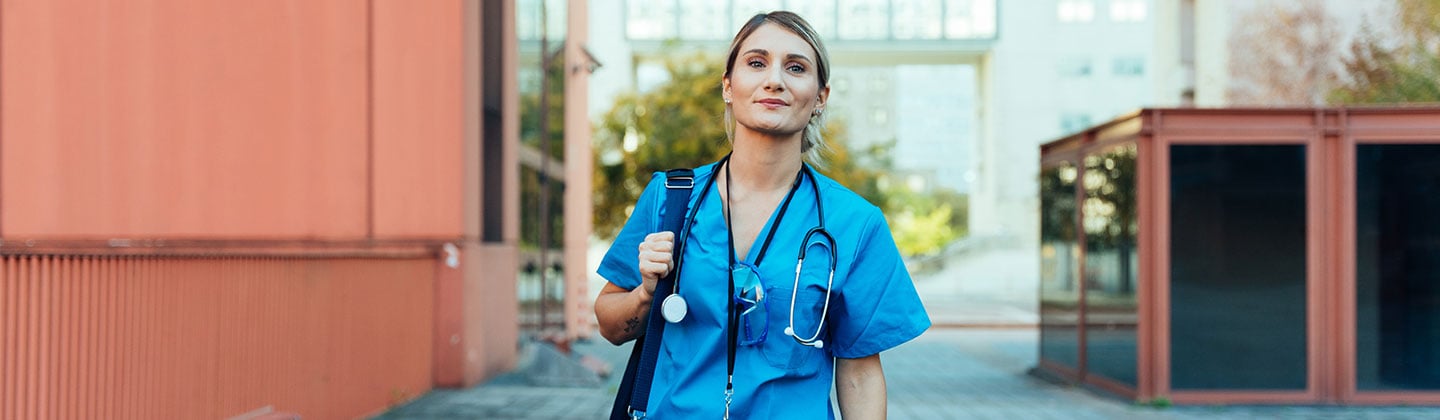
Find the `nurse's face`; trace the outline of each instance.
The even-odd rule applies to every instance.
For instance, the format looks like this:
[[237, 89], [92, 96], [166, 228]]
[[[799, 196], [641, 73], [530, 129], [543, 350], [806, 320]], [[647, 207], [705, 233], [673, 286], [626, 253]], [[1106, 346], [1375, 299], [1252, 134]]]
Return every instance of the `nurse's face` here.
[[805, 128], [812, 115], [823, 108], [829, 88], [820, 86], [817, 53], [803, 38], [775, 24], [763, 24], [738, 46], [738, 54], [728, 77], [723, 80], [723, 94], [738, 125], [737, 132], [753, 131], [772, 136], [787, 136], [796, 135]]

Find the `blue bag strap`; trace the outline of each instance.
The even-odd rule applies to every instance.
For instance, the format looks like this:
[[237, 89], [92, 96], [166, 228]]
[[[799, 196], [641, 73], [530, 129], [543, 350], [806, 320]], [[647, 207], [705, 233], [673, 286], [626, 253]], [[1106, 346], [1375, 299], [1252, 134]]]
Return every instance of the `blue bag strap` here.
[[675, 233], [677, 244], [672, 249], [672, 261], [677, 262], [667, 275], [658, 280], [652, 299], [645, 335], [636, 339], [626, 370], [615, 399], [610, 418], [614, 420], [644, 418], [664, 330], [665, 321], [658, 315], [663, 300], [671, 294], [679, 269], [682, 235], [690, 197], [694, 184], [694, 172], [689, 169], [674, 169], [666, 172], [666, 195], [661, 230]]

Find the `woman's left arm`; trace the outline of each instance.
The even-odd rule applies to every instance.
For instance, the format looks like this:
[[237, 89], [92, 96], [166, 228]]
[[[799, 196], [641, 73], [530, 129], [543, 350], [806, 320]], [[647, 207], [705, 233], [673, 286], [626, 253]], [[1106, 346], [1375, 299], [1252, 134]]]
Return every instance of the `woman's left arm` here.
[[887, 413], [886, 399], [886, 385], [879, 353], [873, 355], [856, 359], [837, 358], [835, 378], [835, 383], [841, 416], [846, 419], [885, 419]]

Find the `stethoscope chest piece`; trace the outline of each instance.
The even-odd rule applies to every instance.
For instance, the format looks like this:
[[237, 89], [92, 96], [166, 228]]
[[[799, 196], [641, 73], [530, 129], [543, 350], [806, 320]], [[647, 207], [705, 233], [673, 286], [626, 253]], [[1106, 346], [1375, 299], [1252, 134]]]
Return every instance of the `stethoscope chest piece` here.
[[670, 323], [680, 323], [688, 313], [688, 304], [684, 298], [678, 294], [671, 294], [662, 301], [661, 312], [663, 319]]

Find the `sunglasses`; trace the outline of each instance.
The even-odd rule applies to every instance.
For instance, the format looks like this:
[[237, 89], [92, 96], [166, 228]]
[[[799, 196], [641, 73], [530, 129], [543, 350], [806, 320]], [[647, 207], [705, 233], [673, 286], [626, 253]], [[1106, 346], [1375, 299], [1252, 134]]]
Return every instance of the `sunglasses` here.
[[764, 342], [767, 336], [768, 328], [768, 320], [767, 301], [765, 297], [764, 286], [756, 269], [748, 264], [738, 264], [732, 270], [736, 293], [734, 297], [740, 320], [739, 325], [738, 344], [744, 346], [753, 346]]

